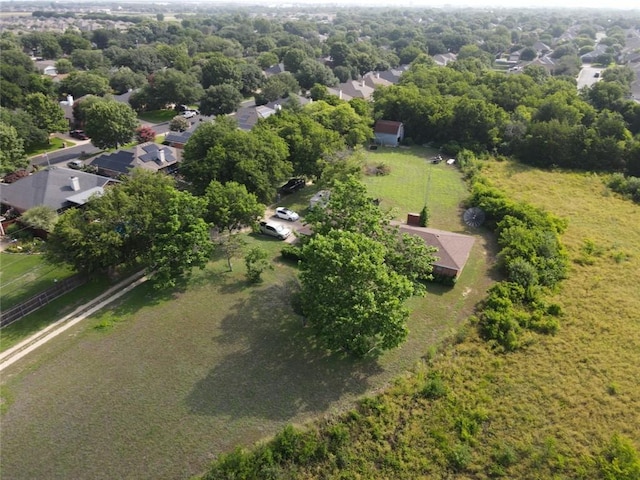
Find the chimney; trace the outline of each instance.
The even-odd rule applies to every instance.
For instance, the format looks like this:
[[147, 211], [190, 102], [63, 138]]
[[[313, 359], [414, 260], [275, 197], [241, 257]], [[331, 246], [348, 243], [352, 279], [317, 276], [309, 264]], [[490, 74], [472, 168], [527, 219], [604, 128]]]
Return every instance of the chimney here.
[[80, 189], [79, 178], [76, 176], [71, 176], [70, 179], [71, 185], [70, 185], [73, 191], [79, 191]]
[[69, 106], [73, 106], [74, 99], [72, 95], [67, 95], [67, 103]]
[[166, 162], [165, 153], [164, 149], [162, 148], [161, 147], [158, 151], [158, 161], [159, 159], [160, 163], [164, 163]]

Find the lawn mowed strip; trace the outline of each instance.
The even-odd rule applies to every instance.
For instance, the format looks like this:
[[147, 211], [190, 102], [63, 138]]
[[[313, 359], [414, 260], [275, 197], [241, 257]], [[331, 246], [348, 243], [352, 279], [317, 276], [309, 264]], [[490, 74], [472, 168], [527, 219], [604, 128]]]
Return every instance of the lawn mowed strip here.
[[[234, 272], [227, 271], [225, 258], [217, 258], [203, 271], [196, 272], [185, 290], [159, 293], [147, 284], [136, 289], [115, 306], [69, 330], [6, 371], [2, 386], [11, 402], [3, 418], [3, 473], [8, 477], [49, 478], [185, 478], [204, 471], [209, 460], [239, 444], [248, 445], [274, 433], [286, 423], [304, 423], [326, 413], [345, 410], [361, 395], [382, 389], [413, 366], [432, 347], [451, 334], [469, 314], [491, 280], [486, 274], [485, 239], [479, 236], [470, 261], [454, 289], [431, 285], [426, 296], [411, 299], [410, 337], [403, 346], [374, 361], [344, 359], [317, 349], [309, 330], [293, 312], [289, 300], [295, 284], [296, 267], [280, 259], [279, 252], [285, 243], [250, 233], [246, 241], [269, 251], [275, 268], [264, 273], [264, 282], [255, 286], [246, 284], [243, 258], [234, 259]], [[285, 200], [289, 204], [302, 206], [314, 188], [307, 188]], [[426, 166], [423, 156], [408, 154], [398, 161]], [[459, 176], [456, 190], [461, 201], [465, 193]], [[382, 199], [406, 209], [404, 200]], [[447, 217], [458, 217], [457, 203]], [[382, 180], [397, 182], [390, 175]]]

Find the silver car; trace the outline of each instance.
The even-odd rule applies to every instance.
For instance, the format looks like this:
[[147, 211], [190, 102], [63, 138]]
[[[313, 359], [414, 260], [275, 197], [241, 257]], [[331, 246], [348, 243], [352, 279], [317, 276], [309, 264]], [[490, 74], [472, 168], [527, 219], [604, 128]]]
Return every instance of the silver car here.
[[295, 221], [299, 220], [299, 214], [285, 207], [277, 207], [275, 213], [275, 215], [279, 218], [290, 221]]
[[275, 237], [281, 240], [283, 240], [290, 236], [291, 230], [280, 224], [274, 222], [262, 221], [260, 223], [260, 232], [263, 234]]

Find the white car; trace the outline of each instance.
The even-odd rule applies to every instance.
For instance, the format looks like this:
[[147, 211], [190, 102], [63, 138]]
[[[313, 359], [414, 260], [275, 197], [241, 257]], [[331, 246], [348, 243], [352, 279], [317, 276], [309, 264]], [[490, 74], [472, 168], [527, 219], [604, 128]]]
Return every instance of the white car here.
[[291, 234], [291, 230], [280, 224], [272, 222], [262, 221], [259, 223], [260, 228], [260, 232], [266, 235], [272, 236], [282, 240], [286, 239]]
[[192, 110], [189, 110], [182, 112], [182, 114], [181, 114], [184, 118], [189, 119], [196, 116], [199, 113], [196, 111]]
[[285, 207], [277, 207], [275, 213], [276, 217], [286, 220], [291, 221], [295, 221], [299, 220], [299, 214]]

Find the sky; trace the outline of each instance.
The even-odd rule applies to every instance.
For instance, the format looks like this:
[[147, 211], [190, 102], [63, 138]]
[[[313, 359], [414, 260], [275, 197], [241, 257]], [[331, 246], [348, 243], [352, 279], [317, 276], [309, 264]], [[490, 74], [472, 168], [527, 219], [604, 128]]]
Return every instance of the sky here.
[[640, 0], [404, 0], [400, 1], [388, 0], [277, 0], [260, 0], [252, 2], [248, 0], [242, 0], [237, 3], [264, 3], [264, 1], [273, 5], [282, 4], [311, 4], [315, 3], [364, 6], [391, 7], [399, 8], [406, 7], [440, 7], [444, 6], [461, 7], [485, 7], [489, 6], [513, 8], [583, 8], [640, 10]]

